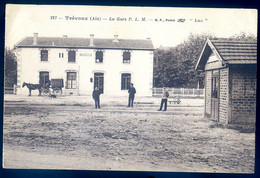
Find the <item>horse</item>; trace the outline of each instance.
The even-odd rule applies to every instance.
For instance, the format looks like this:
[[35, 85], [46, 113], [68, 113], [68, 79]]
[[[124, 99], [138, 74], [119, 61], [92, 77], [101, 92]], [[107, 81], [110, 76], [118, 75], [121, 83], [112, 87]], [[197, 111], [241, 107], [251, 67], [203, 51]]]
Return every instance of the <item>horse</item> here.
[[31, 90], [37, 90], [38, 88], [39, 92], [39, 95], [37, 96], [41, 96], [42, 88], [43, 87], [39, 84], [35, 84], [27, 83], [24, 82], [22, 86], [22, 87], [27, 86], [27, 87], [29, 90], [29, 96], [31, 96]]

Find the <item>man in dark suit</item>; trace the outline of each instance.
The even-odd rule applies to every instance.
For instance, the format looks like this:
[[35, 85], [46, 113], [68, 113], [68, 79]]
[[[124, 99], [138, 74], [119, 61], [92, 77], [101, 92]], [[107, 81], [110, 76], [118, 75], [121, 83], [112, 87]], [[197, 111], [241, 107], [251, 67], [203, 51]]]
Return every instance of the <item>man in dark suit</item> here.
[[132, 82], [130, 85], [130, 88], [128, 89], [129, 97], [128, 103], [128, 107], [133, 107], [133, 104], [136, 91], [135, 88], [134, 89]]
[[93, 90], [92, 96], [95, 102], [95, 106], [96, 110], [98, 107], [100, 110], [100, 95], [101, 93], [98, 89], [98, 87], [95, 87], [94, 92]]

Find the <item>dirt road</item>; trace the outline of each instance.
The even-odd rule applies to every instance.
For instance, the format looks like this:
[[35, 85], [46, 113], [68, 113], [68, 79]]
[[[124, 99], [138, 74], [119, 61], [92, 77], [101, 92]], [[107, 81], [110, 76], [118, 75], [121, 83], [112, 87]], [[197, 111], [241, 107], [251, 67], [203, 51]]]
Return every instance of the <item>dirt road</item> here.
[[240, 173], [254, 173], [255, 133], [242, 133], [233, 129], [228, 129], [208, 120], [203, 118], [203, 106], [193, 106], [178, 105], [170, 106], [167, 112], [157, 112], [157, 106], [151, 105], [138, 105], [134, 108], [126, 108], [119, 104], [110, 105], [106, 103], [102, 109], [98, 110], [93, 109], [89, 103], [78, 103], [70, 105], [58, 102], [46, 104], [42, 103], [33, 104], [26, 101], [10, 100], [5, 100], [4, 123], [4, 167], [11, 168], [74, 169], [103, 170], [165, 171], [176, 172], [217, 172]]

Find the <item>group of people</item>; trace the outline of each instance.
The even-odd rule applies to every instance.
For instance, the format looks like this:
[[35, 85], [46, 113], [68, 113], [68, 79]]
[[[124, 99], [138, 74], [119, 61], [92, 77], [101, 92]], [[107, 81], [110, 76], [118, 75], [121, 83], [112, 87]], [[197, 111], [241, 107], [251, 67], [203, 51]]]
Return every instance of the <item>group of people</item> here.
[[[164, 104], [164, 108], [163, 111], [166, 111], [167, 109], [167, 100], [169, 96], [169, 93], [165, 86], [163, 89], [163, 90], [161, 102], [160, 107], [158, 111], [162, 111], [163, 106]], [[128, 91], [129, 96], [128, 101], [128, 106], [126, 107], [133, 107], [134, 100], [135, 96], [136, 90], [133, 86], [133, 83], [131, 83], [129, 88]], [[98, 87], [95, 87], [94, 92], [93, 90], [92, 96], [95, 102], [95, 107], [96, 109], [100, 109], [100, 99], [101, 91], [99, 91]]]

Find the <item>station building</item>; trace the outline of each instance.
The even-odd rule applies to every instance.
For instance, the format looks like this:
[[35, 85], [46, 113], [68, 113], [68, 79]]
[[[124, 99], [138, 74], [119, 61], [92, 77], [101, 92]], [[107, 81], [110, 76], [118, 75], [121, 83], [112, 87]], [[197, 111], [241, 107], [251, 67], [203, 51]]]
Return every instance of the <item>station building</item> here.
[[[142, 96], [152, 96], [153, 70], [153, 54], [154, 48], [151, 39], [143, 39], [139, 40], [127, 39], [119, 39], [118, 35], [114, 35], [112, 39], [104, 39], [96, 38], [91, 34], [89, 38], [71, 38], [66, 36], [60, 37], [39, 37], [37, 33], [30, 37], [26, 37], [16, 44], [15, 51], [17, 58], [17, 95], [28, 95], [28, 89], [22, 87], [23, 82], [35, 84], [44, 84], [52, 79], [63, 79], [64, 82], [63, 95], [90, 95], [94, 87], [98, 87], [102, 91], [104, 95], [126, 95], [130, 84], [133, 83], [137, 91], [137, 95]], [[39, 91], [33, 91], [36, 95]]]

